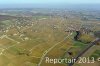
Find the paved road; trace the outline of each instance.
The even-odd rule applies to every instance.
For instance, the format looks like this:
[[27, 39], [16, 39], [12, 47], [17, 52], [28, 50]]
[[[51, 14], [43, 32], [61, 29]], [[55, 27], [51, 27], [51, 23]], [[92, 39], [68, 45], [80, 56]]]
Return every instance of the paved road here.
[[39, 66], [40, 66], [44, 58], [48, 53], [49, 52], [55, 47], [59, 44], [66, 40], [70, 35], [71, 35], [73, 34], [68, 34], [68, 36], [66, 37], [61, 41], [57, 43], [50, 48], [44, 52], [42, 56], [38, 65]]
[[[75, 63], [79, 58], [80, 57], [88, 50], [93, 46], [99, 42], [100, 42], [100, 38], [96, 38], [95, 40], [91, 42], [88, 46], [77, 55], [74, 59], [76, 59]], [[67, 66], [73, 66], [74, 63], [71, 63]]]

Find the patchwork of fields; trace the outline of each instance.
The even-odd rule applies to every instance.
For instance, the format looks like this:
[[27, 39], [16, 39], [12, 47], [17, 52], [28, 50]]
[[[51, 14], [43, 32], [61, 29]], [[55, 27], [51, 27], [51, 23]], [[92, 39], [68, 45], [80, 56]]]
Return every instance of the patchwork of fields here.
[[[89, 43], [89, 42], [93, 41], [96, 37], [93, 36], [93, 33], [94, 31], [98, 31], [100, 26], [99, 27], [100, 23], [98, 26], [93, 26], [96, 25], [97, 25], [98, 21], [94, 23], [92, 22], [94, 21], [82, 21], [81, 18], [73, 16], [71, 19], [72, 15], [68, 15], [67, 19], [60, 16], [44, 16], [38, 15], [40, 16], [33, 16], [19, 17], [15, 16], [17, 17], [10, 16], [12, 17], [7, 16], [3, 16], [3, 20], [0, 21], [0, 57], [0, 66], [65, 66], [69, 65], [63, 62], [63, 63], [52, 64], [50, 63], [45, 63], [45, 57], [48, 57], [53, 59], [58, 58], [56, 59], [63, 58], [70, 58], [74, 57], [86, 47]], [[86, 26], [86, 27], [90, 25], [91, 25], [90, 27], [93, 32], [92, 32], [86, 33], [82, 33], [78, 40], [82, 40], [80, 41], [76, 41], [74, 40], [74, 36], [77, 34], [74, 32], [80, 30], [82, 26]], [[84, 56], [95, 56], [95, 53], [99, 54], [100, 49], [94, 49], [96, 48], [88, 50], [91, 54], [90, 55], [84, 54]], [[76, 64], [73, 66], [83, 66], [80, 64], [74, 63]], [[73, 54], [71, 56], [67, 53], [70, 52]], [[96, 64], [100, 64], [100, 63], [96, 61]], [[96, 59], [100, 56], [99, 55], [95, 57], [97, 58]], [[93, 49], [94, 53], [90, 51], [92, 51]], [[0, 17], [2, 17], [1, 15]], [[99, 46], [98, 44], [97, 46]], [[8, 19], [5, 19], [6, 18]], [[94, 28], [91, 28], [92, 27]]]

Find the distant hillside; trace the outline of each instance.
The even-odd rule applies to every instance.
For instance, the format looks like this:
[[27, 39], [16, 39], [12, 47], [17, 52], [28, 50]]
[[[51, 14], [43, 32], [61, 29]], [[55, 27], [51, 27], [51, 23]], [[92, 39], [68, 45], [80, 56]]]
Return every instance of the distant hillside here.
[[7, 20], [15, 18], [14, 16], [6, 15], [0, 15], [0, 21]]

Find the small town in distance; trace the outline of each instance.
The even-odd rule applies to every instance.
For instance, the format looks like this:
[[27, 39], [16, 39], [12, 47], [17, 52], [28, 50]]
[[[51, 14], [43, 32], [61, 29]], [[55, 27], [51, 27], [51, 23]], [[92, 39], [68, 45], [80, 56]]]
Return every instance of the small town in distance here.
[[22, 8], [22, 6], [20, 7], [15, 6], [17, 7], [12, 6], [8, 8], [6, 7], [2, 7], [2, 9], [0, 5], [0, 66], [100, 66], [100, 9], [93, 5], [94, 6], [93, 8], [87, 7], [81, 7], [75, 6], [67, 8], [66, 4], [63, 8], [61, 7], [58, 8], [58, 6], [53, 8], [45, 6], [45, 8], [41, 6], [40, 8], [32, 7], [34, 8], [26, 7], [26, 6]]

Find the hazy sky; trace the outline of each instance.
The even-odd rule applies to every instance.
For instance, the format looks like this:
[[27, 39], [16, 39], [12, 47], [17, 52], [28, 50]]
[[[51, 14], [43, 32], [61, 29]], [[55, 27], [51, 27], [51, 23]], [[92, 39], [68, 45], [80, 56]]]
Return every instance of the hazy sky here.
[[52, 4], [52, 3], [56, 4], [60, 4], [64, 3], [69, 4], [83, 4], [81, 3], [85, 4], [89, 3], [87, 4], [93, 4], [100, 3], [100, 0], [0, 0], [0, 4], [31, 4], [29, 3], [34, 4]]
[[[86, 5], [87, 4], [100, 4], [100, 0], [0, 0], [0, 8], [25, 8], [23, 7], [27, 8], [31, 8], [35, 7], [36, 8], [40, 8], [43, 7], [43, 8], [47, 7], [45, 8], [52, 7], [50, 8], [54, 7], [52, 8], [56, 7], [54, 8], [58, 7], [61, 8], [59, 7], [63, 8], [61, 7], [67, 7], [68, 5], [68, 8], [70, 4], [72, 8], [73, 4], [76, 4], [74, 5], [79, 4], [78, 6], [75, 7], [81, 7], [79, 5], [81, 4], [85, 4], [85, 6], [86, 8], [88, 6], [89, 7], [95, 7], [90, 5], [90, 6], [87, 5], [87, 6]], [[96, 7], [100, 7], [98, 6], [96, 5]]]

